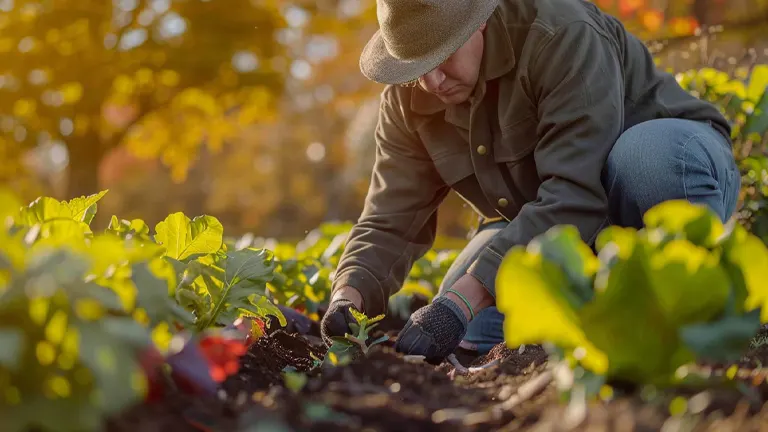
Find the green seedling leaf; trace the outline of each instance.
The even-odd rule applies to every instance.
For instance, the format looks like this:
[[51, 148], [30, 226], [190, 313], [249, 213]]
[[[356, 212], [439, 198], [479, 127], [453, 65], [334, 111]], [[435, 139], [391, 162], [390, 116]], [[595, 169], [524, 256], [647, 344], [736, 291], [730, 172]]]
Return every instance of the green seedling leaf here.
[[761, 137], [767, 133], [768, 133], [768, 85], [763, 90], [762, 94], [757, 101], [751, 114], [749, 114], [742, 130], [744, 136], [756, 135], [756, 136]]
[[166, 256], [181, 261], [191, 260], [203, 255], [215, 253], [221, 249], [223, 244], [223, 227], [217, 219], [211, 216], [199, 216], [191, 220], [181, 212], [177, 212], [168, 216], [165, 220], [157, 224], [155, 228], [156, 234], [156, 241], [166, 247]]
[[387, 341], [388, 339], [389, 341], [389, 336], [387, 335], [382, 335], [382, 336], [376, 339], [369, 344], [368, 345], [369, 348], [373, 346]]
[[332, 343], [327, 352], [324, 359], [324, 366], [343, 366], [348, 364], [360, 354], [361, 350], [359, 345], [350, 341], [345, 337], [332, 337]]
[[760, 328], [760, 309], [755, 309], [742, 316], [728, 316], [716, 321], [688, 325], [680, 329], [680, 335], [686, 346], [690, 348], [693, 352], [702, 358], [720, 362], [736, 362], [741, 358], [749, 347], [750, 342]]

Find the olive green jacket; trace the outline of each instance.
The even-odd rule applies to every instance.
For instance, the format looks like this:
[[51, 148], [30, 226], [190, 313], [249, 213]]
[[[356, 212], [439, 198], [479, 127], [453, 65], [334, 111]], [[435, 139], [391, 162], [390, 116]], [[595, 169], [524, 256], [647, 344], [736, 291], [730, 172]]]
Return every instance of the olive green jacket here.
[[379, 121], [376, 131], [376, 160], [363, 212], [351, 233], [333, 282], [333, 291], [348, 284], [362, 293], [366, 312], [373, 315], [386, 312], [388, 298], [400, 289], [414, 262], [432, 247], [436, 231], [437, 207], [451, 190], [455, 190], [484, 218], [502, 217], [511, 222], [482, 252], [468, 271], [493, 293], [497, 269], [506, 252], [559, 224], [576, 225], [583, 240], [592, 245], [599, 231], [608, 225], [606, 192], [601, 182], [601, 171], [612, 146], [624, 130], [650, 119], [673, 117], [709, 122], [730, 140], [730, 126], [716, 108], [691, 96], [679, 86], [674, 77], [657, 69], [645, 45], [626, 31], [618, 20], [599, 11], [594, 5], [578, 0], [502, 0], [485, 30], [485, 47], [478, 85], [468, 103], [449, 106], [417, 87], [387, 86], [382, 93]]

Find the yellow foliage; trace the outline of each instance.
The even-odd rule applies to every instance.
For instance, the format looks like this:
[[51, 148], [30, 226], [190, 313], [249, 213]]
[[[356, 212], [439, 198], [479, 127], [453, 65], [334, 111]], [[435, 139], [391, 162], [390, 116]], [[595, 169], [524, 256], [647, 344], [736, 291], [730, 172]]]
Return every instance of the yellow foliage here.
[[13, 112], [15, 116], [23, 118], [28, 118], [34, 115], [36, 110], [36, 103], [34, 100], [27, 98], [23, 99], [20, 99], [15, 102]]
[[169, 87], [174, 87], [178, 85], [180, 81], [180, 77], [179, 73], [173, 70], [163, 70], [160, 74], [159, 82], [164, 86]]
[[62, 86], [60, 90], [63, 100], [65, 104], [73, 104], [79, 102], [82, 97], [83, 93], [83, 87], [81, 83], [77, 82], [72, 82], [66, 84]]
[[5, 38], [0, 38], [0, 53], [7, 53], [13, 50], [14, 46], [14, 40], [9, 37], [3, 37]]

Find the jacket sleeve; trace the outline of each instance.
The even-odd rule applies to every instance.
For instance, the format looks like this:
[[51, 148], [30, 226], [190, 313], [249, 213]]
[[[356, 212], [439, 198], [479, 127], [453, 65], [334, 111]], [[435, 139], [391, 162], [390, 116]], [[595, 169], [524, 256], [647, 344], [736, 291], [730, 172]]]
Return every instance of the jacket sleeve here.
[[615, 46], [596, 29], [586, 22], [574, 22], [564, 26], [543, 41], [537, 58], [531, 63], [528, 75], [533, 80], [530, 84], [532, 97], [538, 108], [539, 124], [537, 130], [538, 142], [534, 151], [534, 157], [541, 183], [535, 200], [524, 205], [514, 219], [496, 235], [469, 268], [468, 273], [474, 276], [495, 296], [495, 278], [503, 257], [513, 246], [526, 244], [555, 225], [566, 224], [577, 226], [583, 241], [591, 244], [608, 222], [608, 201], [600, 176], [610, 151], [623, 130], [624, 117], [623, 104], [624, 94], [623, 71]]
[[414, 132], [407, 130], [404, 121], [403, 105], [394, 100], [398, 95], [389, 87], [382, 94], [378, 123], [375, 130], [376, 154], [369, 188], [361, 215], [349, 234], [344, 252], [340, 260], [333, 282], [333, 292], [344, 286], [350, 286], [358, 290], [363, 297], [365, 312], [371, 316], [387, 312], [388, 298], [401, 288], [415, 261], [425, 254], [433, 245], [436, 232], [437, 208], [450, 190], [439, 175], [428, 153]]

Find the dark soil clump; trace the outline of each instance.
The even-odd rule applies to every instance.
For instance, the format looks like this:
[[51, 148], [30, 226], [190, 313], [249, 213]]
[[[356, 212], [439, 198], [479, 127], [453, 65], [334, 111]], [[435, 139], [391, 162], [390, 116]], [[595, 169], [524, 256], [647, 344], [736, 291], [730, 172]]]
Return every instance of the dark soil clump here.
[[312, 369], [315, 359], [322, 359], [325, 355], [324, 351], [314, 347], [300, 335], [292, 335], [279, 330], [266, 337], [261, 338], [252, 345], [246, 355], [241, 358], [241, 368], [238, 374], [229, 378], [224, 382], [223, 387], [226, 392], [234, 394], [241, 391], [251, 393], [268, 388], [283, 381], [282, 372], [288, 365], [300, 372], [306, 372]]

